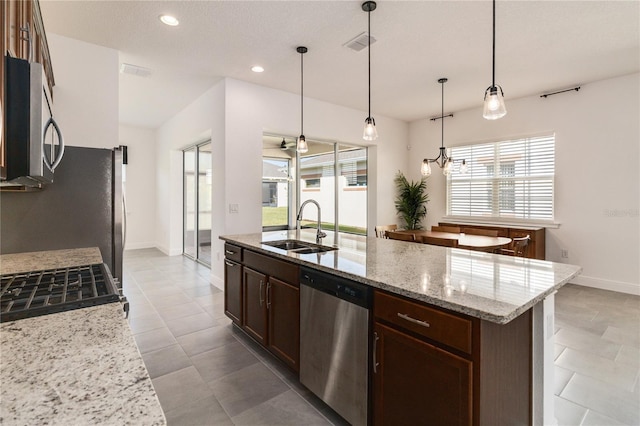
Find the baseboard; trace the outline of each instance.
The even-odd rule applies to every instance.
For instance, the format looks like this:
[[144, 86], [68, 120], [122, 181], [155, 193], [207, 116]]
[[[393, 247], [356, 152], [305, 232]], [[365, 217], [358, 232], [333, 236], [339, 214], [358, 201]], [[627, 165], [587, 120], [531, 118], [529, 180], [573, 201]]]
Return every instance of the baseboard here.
[[160, 245], [156, 245], [156, 249], [157, 248], [165, 254], [169, 256], [175, 256], [183, 254], [181, 249], [169, 249], [166, 247]]
[[140, 243], [127, 243], [125, 246], [125, 250], [132, 250], [150, 248], [154, 248], [156, 247], [155, 243], [151, 242], [144, 242]]
[[632, 283], [595, 278], [581, 275], [573, 279], [571, 283], [590, 287], [613, 291], [640, 296], [640, 286], [636, 283]]
[[224, 291], [224, 281], [220, 278], [216, 276], [212, 273], [210, 277], [210, 283], [215, 287], [223, 291]]

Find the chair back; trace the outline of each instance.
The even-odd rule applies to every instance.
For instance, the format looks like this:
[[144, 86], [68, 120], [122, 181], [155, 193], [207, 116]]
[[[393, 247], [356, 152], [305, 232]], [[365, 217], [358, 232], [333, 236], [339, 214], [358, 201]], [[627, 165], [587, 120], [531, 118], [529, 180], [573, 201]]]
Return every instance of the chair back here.
[[458, 247], [458, 240], [456, 239], [440, 238], [436, 237], [424, 236], [418, 236], [417, 238], [420, 243], [426, 244], [447, 247]]
[[389, 239], [398, 240], [404, 241], [415, 242], [415, 235], [416, 234], [391, 231], [387, 231], [386, 234]]
[[454, 233], [460, 233], [461, 231], [460, 227], [444, 226], [431, 226], [431, 231], [443, 232]]
[[383, 225], [375, 226], [375, 231], [377, 239], [378, 238], [388, 238], [386, 234], [387, 231], [394, 231], [397, 229], [397, 225], [393, 224], [395, 225]]
[[501, 254], [504, 254], [512, 256], [523, 257], [528, 257], [529, 241], [531, 240], [530, 235], [520, 238], [513, 238], [509, 248], [501, 250]]
[[466, 228], [465, 231], [466, 234], [479, 235], [493, 237], [497, 237], [498, 235], [498, 230], [492, 230], [476, 228]]

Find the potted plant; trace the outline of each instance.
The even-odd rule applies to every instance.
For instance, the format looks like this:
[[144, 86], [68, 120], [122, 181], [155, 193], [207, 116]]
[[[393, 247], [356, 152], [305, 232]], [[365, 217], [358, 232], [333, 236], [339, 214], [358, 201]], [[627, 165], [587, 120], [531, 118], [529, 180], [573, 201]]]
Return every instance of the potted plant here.
[[427, 213], [426, 204], [428, 201], [428, 195], [426, 192], [426, 178], [422, 177], [418, 182], [409, 182], [402, 172], [398, 171], [394, 180], [395, 182], [398, 194], [395, 203], [398, 216], [404, 221], [407, 230], [423, 229], [421, 223]]

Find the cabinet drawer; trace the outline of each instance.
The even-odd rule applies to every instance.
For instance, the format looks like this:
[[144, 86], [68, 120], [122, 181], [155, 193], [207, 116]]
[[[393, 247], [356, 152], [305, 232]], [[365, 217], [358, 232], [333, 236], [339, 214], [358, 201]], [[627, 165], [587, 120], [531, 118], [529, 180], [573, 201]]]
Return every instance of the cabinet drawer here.
[[420, 304], [402, 299], [376, 290], [374, 298], [374, 313], [375, 317], [416, 333], [451, 347], [471, 354], [472, 348], [472, 325], [471, 320], [463, 318]]
[[276, 259], [269, 256], [263, 255], [246, 249], [243, 256], [245, 265], [255, 270], [284, 281], [297, 287], [299, 284], [299, 268], [297, 265]]
[[242, 248], [239, 247], [228, 243], [225, 243], [225, 258], [236, 262], [242, 262]]

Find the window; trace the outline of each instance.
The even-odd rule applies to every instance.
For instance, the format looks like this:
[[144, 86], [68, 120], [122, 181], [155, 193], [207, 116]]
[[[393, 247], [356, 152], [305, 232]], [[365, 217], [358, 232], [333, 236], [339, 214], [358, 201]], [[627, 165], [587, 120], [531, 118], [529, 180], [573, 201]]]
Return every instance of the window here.
[[456, 147], [451, 147], [451, 156], [456, 159], [465, 159], [469, 170], [468, 174], [452, 173], [447, 180], [447, 215], [451, 216], [474, 219], [501, 220], [506, 219], [532, 221], [552, 221], [554, 217], [554, 205], [555, 135], [541, 136]]
[[281, 158], [263, 157], [262, 192], [262, 211], [263, 229], [268, 230], [287, 229], [289, 221], [290, 189], [290, 160], [286, 158]]
[[[296, 139], [292, 137], [263, 134], [262, 218], [263, 231], [282, 229], [294, 229], [296, 225], [297, 207], [311, 198], [321, 204], [323, 229], [333, 230], [337, 228], [339, 232], [367, 235], [367, 148], [352, 146], [330, 141], [319, 141], [308, 139], [309, 152], [302, 154], [296, 152]], [[306, 227], [315, 227], [317, 220], [317, 210], [312, 206], [305, 209], [301, 226]]]

